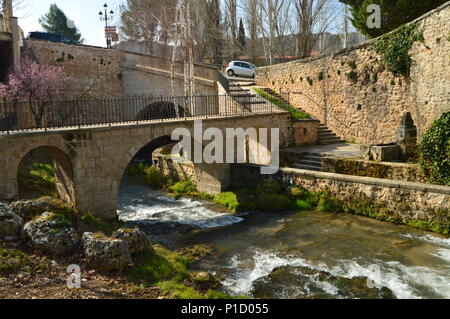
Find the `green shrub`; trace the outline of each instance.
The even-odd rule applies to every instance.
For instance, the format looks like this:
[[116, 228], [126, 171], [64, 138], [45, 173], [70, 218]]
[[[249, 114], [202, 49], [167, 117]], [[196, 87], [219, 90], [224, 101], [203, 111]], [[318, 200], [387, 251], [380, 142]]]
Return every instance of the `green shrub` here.
[[356, 83], [358, 80], [358, 73], [352, 70], [353, 71], [350, 71], [347, 75], [348, 79], [352, 81], [354, 83]]
[[293, 203], [286, 195], [274, 194], [263, 194], [258, 197], [257, 201], [259, 210], [262, 211], [273, 211], [277, 212], [282, 211], [287, 211], [295, 208], [294, 207]]
[[214, 201], [226, 207], [231, 211], [235, 213], [239, 211], [240, 202], [239, 204], [238, 198], [236, 194], [232, 192], [225, 192], [219, 194], [215, 196]]
[[352, 70], [356, 69], [357, 67], [356, 62], [354, 61], [349, 61], [348, 64]]
[[419, 147], [419, 163], [424, 172], [430, 177], [430, 182], [442, 185], [450, 186], [450, 111], [442, 115], [439, 119], [434, 122], [424, 135]]
[[266, 180], [258, 184], [257, 189], [257, 193], [262, 194], [280, 194], [281, 190], [281, 186], [279, 182], [273, 179], [269, 179], [271, 180]]
[[167, 189], [177, 197], [186, 196], [194, 196], [198, 194], [196, 187], [194, 183], [191, 179], [186, 179], [188, 180], [181, 181], [176, 183]]
[[318, 79], [320, 81], [322, 81], [324, 78], [324, 72], [319, 72]]
[[148, 165], [141, 163], [138, 164], [133, 164], [128, 167], [127, 171], [130, 176], [136, 177], [143, 180], [148, 186], [155, 188], [162, 188], [168, 184], [169, 179], [162, 174], [155, 166]]
[[287, 192], [288, 196], [292, 199], [304, 199], [309, 195], [309, 191], [303, 188], [297, 187], [290, 187]]

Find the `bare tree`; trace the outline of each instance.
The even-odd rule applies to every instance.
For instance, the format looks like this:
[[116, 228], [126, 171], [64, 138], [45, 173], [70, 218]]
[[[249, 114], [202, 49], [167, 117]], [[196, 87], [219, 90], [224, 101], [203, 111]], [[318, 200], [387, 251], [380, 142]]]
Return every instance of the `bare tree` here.
[[171, 27], [175, 20], [176, 0], [167, 0], [163, 1], [157, 0], [127, 0], [125, 5], [121, 5], [121, 14], [122, 30], [127, 38], [136, 41], [143, 41], [148, 47], [150, 54], [154, 54], [154, 42], [162, 43], [161, 56], [166, 57]]
[[236, 59], [238, 55], [238, 40], [237, 33], [238, 35], [237, 20], [237, 0], [225, 0], [225, 6], [224, 10], [225, 14], [225, 22], [229, 38], [229, 42], [231, 57], [232, 59]]
[[249, 47], [250, 51], [250, 56], [253, 63], [255, 63], [257, 59], [257, 50], [258, 28], [257, 10], [258, 4], [258, 0], [243, 0], [243, 6], [245, 9], [247, 26], [249, 31], [250, 43]]
[[334, 10], [328, 10], [329, 6], [333, 4], [328, 0], [293, 0], [297, 15], [298, 31], [298, 48], [297, 48], [299, 57], [302, 58], [309, 56], [314, 46], [318, 39], [318, 36], [324, 32], [334, 20], [336, 16]]
[[[253, 1], [249, 0], [245, 2], [246, 10], [251, 12], [255, 12], [252, 19], [252, 24], [256, 25], [257, 33], [261, 34], [263, 48], [266, 56], [267, 62], [270, 65], [274, 63], [276, 54], [280, 52], [279, 45], [283, 39], [285, 37], [289, 20], [289, 11], [291, 4], [291, 0], [257, 0]], [[251, 35], [254, 32], [250, 31]]]

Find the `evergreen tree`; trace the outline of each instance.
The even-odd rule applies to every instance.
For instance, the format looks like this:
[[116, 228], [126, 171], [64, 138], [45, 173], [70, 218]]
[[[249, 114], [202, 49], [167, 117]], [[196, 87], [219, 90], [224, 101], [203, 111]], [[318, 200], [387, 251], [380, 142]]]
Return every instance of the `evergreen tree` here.
[[50, 6], [49, 12], [39, 19], [39, 22], [42, 26], [46, 32], [50, 32], [59, 34], [63, 35], [77, 43], [81, 43], [84, 41], [81, 37], [79, 30], [70, 22], [65, 14], [55, 3]]
[[240, 19], [239, 33], [238, 38], [239, 44], [242, 50], [244, 50], [246, 47], [246, 37], [244, 25], [242, 19]]
[[[417, 18], [431, 10], [447, 2], [449, 0], [364, 0], [338, 0], [341, 2], [347, 4], [351, 7], [352, 19], [351, 19], [354, 26], [364, 34], [372, 38], [385, 34]], [[367, 7], [373, 4], [379, 5], [381, 9], [381, 28], [369, 28], [367, 23], [368, 19], [374, 12], [367, 12]]]

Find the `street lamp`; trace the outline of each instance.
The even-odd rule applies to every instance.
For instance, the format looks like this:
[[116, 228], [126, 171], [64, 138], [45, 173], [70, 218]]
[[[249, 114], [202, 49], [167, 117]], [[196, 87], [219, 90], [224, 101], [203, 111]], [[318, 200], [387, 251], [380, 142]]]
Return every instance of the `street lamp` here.
[[[105, 33], [108, 26], [108, 21], [112, 21], [113, 19], [114, 11], [112, 10], [108, 13], [107, 8], [108, 10], [108, 5], [105, 3], [103, 7], [104, 7], [104, 14], [101, 10], [99, 13], [100, 21], [105, 21]], [[106, 34], [107, 48], [110, 48], [111, 46], [111, 37]]]

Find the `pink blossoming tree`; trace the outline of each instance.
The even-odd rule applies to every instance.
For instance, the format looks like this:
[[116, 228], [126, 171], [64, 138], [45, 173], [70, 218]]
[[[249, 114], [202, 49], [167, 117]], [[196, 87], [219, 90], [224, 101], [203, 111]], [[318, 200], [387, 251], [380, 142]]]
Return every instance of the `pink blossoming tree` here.
[[27, 57], [23, 57], [19, 71], [9, 74], [6, 84], [0, 84], [0, 96], [18, 101], [22, 99], [26, 100], [37, 126], [41, 124], [46, 105], [50, 105], [46, 101], [56, 99], [60, 99], [63, 95], [65, 84], [67, 79], [65, 74], [63, 68], [40, 64]]

